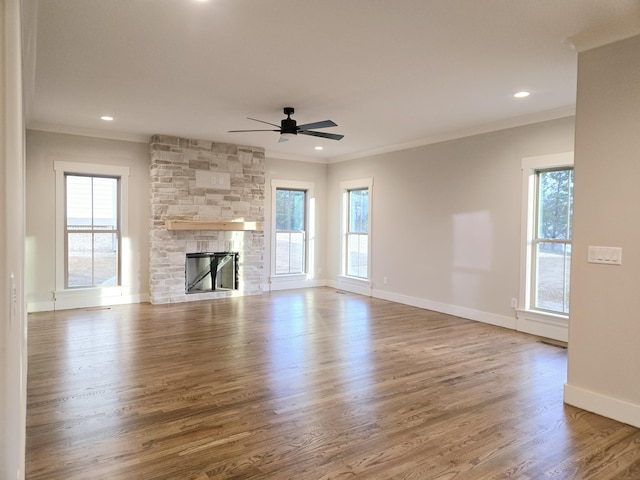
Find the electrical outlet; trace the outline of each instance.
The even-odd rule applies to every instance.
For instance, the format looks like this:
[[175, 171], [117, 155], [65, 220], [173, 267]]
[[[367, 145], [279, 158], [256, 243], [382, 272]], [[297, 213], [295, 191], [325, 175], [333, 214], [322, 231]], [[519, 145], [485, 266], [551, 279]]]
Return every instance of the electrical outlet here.
[[517, 298], [512, 298], [511, 301], [511, 308], [516, 309], [518, 306], [518, 302]]
[[387, 276], [383, 277], [383, 284], [386, 285], [387, 285], [388, 281], [387, 277], [385, 277]]

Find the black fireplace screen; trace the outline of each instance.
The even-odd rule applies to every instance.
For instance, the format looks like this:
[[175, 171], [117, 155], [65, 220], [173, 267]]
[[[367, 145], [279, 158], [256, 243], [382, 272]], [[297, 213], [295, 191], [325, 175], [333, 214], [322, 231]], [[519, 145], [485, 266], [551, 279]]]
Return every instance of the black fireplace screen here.
[[186, 254], [186, 281], [185, 290], [187, 294], [209, 292], [223, 290], [233, 290], [238, 288], [238, 252], [207, 252], [205, 253], [190, 253]]

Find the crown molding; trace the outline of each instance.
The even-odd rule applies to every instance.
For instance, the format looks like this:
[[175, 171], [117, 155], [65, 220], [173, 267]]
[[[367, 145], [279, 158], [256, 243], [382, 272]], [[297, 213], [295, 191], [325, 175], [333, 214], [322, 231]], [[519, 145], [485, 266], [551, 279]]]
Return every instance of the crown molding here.
[[151, 135], [147, 135], [123, 132], [119, 132], [106, 130], [75, 127], [34, 122], [27, 125], [27, 130], [35, 130], [44, 132], [65, 134], [82, 136], [125, 141], [148, 144], [150, 143]]
[[504, 120], [477, 125], [464, 129], [456, 130], [428, 137], [412, 142], [386, 146], [345, 156], [332, 158], [328, 163], [338, 163], [388, 153], [415, 148], [442, 142], [516, 127], [573, 116], [575, 115], [576, 109], [575, 105], [568, 106], [532, 114], [509, 118]]
[[638, 35], [640, 35], [640, 17], [630, 16], [616, 19], [616, 20], [605, 25], [597, 25], [576, 34], [565, 39], [563, 43], [579, 53], [593, 49]]

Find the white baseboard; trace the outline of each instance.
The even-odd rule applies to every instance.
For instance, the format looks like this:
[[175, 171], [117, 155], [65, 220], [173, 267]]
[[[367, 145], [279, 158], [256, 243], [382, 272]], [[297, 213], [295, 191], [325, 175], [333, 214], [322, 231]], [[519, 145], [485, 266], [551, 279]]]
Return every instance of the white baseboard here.
[[348, 277], [340, 276], [336, 280], [331, 282], [327, 282], [327, 285], [331, 286], [336, 289], [345, 291], [365, 296], [372, 296], [371, 282], [364, 280], [357, 279]]
[[568, 342], [568, 323], [566, 322], [555, 321], [552, 319], [547, 320], [539, 318], [533, 318], [529, 312], [525, 312], [519, 311], [516, 326], [516, 330], [523, 332], [546, 338], [557, 340], [563, 342]]
[[288, 281], [284, 280], [274, 281], [266, 285], [266, 291], [273, 291], [294, 289], [307, 288], [319, 287], [326, 286], [326, 282], [324, 280], [314, 279], [305, 279], [303, 280], [294, 280]]
[[27, 305], [27, 312], [32, 313], [46, 311], [63, 310], [128, 304], [145, 303], [150, 301], [150, 296], [148, 293], [142, 294], [128, 294], [118, 287], [111, 289], [100, 289], [95, 291], [90, 289], [80, 290], [72, 290], [61, 292], [56, 292], [55, 296], [55, 300], [43, 302], [32, 302]]
[[568, 404], [618, 421], [635, 427], [640, 428], [640, 405], [634, 404], [597, 393], [567, 383], [564, 387], [564, 402]]
[[438, 312], [497, 326], [516, 330], [516, 319], [509, 317], [453, 305], [442, 303], [420, 298], [408, 296], [381, 290], [372, 290], [372, 296], [383, 299]]
[[55, 308], [55, 302], [51, 300], [52, 301], [34, 302], [29, 302], [27, 305], [27, 312], [32, 313], [46, 311], [53, 311]]

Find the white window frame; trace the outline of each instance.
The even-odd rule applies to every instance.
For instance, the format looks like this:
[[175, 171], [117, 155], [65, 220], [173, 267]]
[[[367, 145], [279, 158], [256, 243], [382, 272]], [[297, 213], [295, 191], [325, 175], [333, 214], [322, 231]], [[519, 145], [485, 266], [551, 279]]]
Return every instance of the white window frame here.
[[[271, 269], [270, 282], [273, 289], [298, 288], [305, 286], [304, 282], [310, 280], [315, 277], [314, 266], [315, 222], [315, 202], [314, 183], [310, 182], [276, 179], [271, 179], [271, 251], [270, 257]], [[305, 245], [304, 272], [297, 274], [276, 274], [276, 193], [278, 189], [297, 190], [305, 192]]]
[[574, 163], [574, 152], [564, 152], [562, 153], [522, 158], [522, 214], [521, 237], [520, 276], [516, 329], [528, 333], [565, 342], [568, 342], [568, 330], [569, 316], [561, 314], [532, 309], [533, 253], [532, 248], [536, 224], [536, 179], [538, 171], [561, 168], [572, 168]]
[[[105, 165], [76, 162], [54, 161], [54, 167], [56, 179], [56, 250], [56, 276], [54, 300], [61, 302], [62, 308], [72, 308], [80, 306], [112, 304], [108, 297], [123, 296], [123, 288], [127, 283], [130, 276], [130, 267], [131, 261], [128, 243], [129, 234], [128, 229], [128, 197], [130, 168], [123, 166]], [[92, 176], [120, 177], [120, 237], [121, 241], [120, 262], [120, 286], [109, 285], [78, 288], [65, 288], [65, 274], [65, 178], [66, 174], [72, 174]]]
[[[373, 204], [373, 187], [374, 183], [373, 178], [365, 178], [354, 180], [344, 181], [340, 183], [342, 208], [341, 213], [341, 241], [340, 264], [340, 274], [338, 280], [339, 286], [349, 291], [366, 295], [371, 295], [372, 281], [371, 283], [372, 273], [372, 246]], [[369, 199], [368, 224], [368, 234], [367, 279], [347, 275], [347, 236], [349, 232], [349, 192], [355, 190], [362, 190], [367, 188]]]

